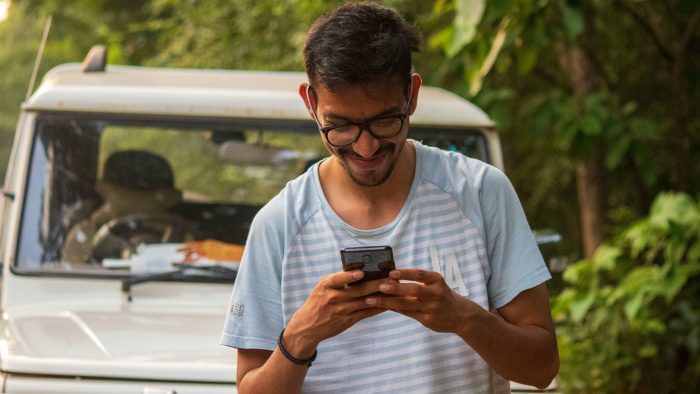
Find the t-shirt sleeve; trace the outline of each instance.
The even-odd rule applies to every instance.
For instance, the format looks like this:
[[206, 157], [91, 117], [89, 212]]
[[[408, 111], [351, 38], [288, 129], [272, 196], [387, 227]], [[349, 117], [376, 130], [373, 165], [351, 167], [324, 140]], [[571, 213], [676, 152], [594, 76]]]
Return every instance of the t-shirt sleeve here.
[[284, 251], [284, 234], [282, 205], [277, 197], [264, 207], [253, 220], [237, 277], [234, 286], [221, 340], [221, 344], [237, 348], [274, 350], [278, 334], [284, 326], [281, 299], [281, 268]]
[[523, 291], [534, 287], [552, 278], [545, 264], [516, 193], [511, 183], [503, 173], [494, 167], [490, 167], [484, 174], [480, 191], [481, 206], [484, 219], [484, 227], [487, 252], [491, 269], [491, 274], [487, 284], [490, 304], [494, 308], [499, 308], [507, 304]]

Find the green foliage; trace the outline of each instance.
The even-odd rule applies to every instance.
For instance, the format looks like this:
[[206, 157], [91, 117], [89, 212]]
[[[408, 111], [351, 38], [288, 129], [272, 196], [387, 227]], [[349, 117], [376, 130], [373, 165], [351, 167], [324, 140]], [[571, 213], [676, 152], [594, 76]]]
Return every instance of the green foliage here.
[[[31, 67], [41, 35], [41, 27], [33, 23], [30, 17], [19, 14], [0, 23], [0, 71], [0, 108], [0, 182], [4, 177], [4, 170], [9, 157], [12, 139], [19, 112], [19, 104], [24, 99], [31, 73]], [[27, 37], [36, 37], [36, 42], [30, 42]]]
[[557, 325], [561, 358], [560, 385], [568, 392], [655, 392], [698, 392], [700, 388], [700, 276], [700, 204], [684, 194], [663, 193], [656, 198], [647, 217], [633, 224], [612, 242], [601, 247], [592, 259], [580, 261], [566, 270], [564, 277], [568, 288], [554, 300], [553, 312]]
[[24, 99], [30, 82], [32, 71], [48, 14], [53, 14], [53, 22], [34, 88], [39, 84], [41, 78], [50, 68], [61, 63], [81, 61], [91, 45], [99, 41], [98, 25], [103, 22], [92, 17], [90, 4], [96, 5], [89, 0], [66, 3], [57, 1], [14, 1], [9, 11], [9, 19], [0, 22], [0, 102], [0, 182], [4, 179], [6, 165], [10, 150], [20, 109], [20, 105]]
[[[472, 40], [458, 48], [452, 39], [459, 17], [458, 0], [435, 1], [432, 18], [423, 23], [428, 37], [429, 50], [438, 50], [438, 65], [419, 63], [422, 68], [435, 70], [427, 81], [471, 98], [496, 120], [502, 135], [506, 169], [518, 192], [534, 228], [554, 228], [562, 232], [571, 249], [576, 250], [579, 237], [577, 166], [599, 162], [605, 166], [594, 180], [604, 196], [603, 235], [609, 236], [647, 212], [654, 196], [664, 190], [676, 190], [695, 195], [700, 192], [700, 183], [683, 181], [700, 178], [700, 161], [689, 158], [700, 149], [700, 64], [694, 50], [700, 42], [699, 3], [691, 0], [672, 0], [668, 2], [545, 0], [488, 0]], [[574, 94], [573, 86], [581, 83], [568, 63], [571, 48], [578, 48], [588, 61], [585, 70], [585, 93]], [[497, 39], [506, 33], [502, 43]]]

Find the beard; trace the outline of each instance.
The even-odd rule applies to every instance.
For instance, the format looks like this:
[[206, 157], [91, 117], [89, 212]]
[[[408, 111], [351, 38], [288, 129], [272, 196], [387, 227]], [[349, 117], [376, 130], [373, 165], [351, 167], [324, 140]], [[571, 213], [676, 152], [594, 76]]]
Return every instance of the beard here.
[[375, 154], [381, 156], [384, 161], [379, 167], [369, 170], [358, 170], [353, 168], [349, 163], [350, 159], [359, 157], [352, 149], [352, 147], [336, 148], [333, 153], [337, 156], [341, 165], [346, 173], [355, 184], [364, 187], [375, 187], [384, 183], [390, 176], [393, 172], [397, 160], [405, 144], [405, 139], [398, 145], [394, 143], [388, 143], [382, 144]]

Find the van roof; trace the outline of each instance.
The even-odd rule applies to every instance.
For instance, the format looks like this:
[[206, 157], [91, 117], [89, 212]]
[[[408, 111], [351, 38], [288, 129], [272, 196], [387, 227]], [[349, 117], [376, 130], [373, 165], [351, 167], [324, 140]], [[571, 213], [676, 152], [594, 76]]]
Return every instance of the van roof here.
[[[181, 116], [200, 116], [229, 118], [308, 120], [309, 116], [297, 93], [299, 84], [307, 80], [304, 72], [250, 71], [160, 68], [108, 65], [106, 72], [83, 72], [80, 64], [64, 64], [54, 68], [45, 75], [39, 88], [22, 107], [26, 110], [134, 114], [151, 114]], [[443, 89], [432, 87], [421, 87], [417, 111], [411, 118], [412, 124], [445, 126], [494, 127], [492, 120], [477, 107], [458, 96]]]

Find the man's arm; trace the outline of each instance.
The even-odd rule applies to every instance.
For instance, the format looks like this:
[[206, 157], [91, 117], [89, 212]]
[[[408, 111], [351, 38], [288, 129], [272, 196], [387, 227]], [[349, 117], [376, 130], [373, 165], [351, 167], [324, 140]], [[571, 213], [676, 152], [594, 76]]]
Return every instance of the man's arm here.
[[308, 367], [294, 364], [285, 358], [277, 348], [274, 352], [265, 350], [253, 349], [238, 349], [237, 366], [237, 388], [239, 393], [293, 393], [300, 392], [305, 378]]
[[[533, 288], [523, 291], [510, 302], [498, 310], [500, 316], [492, 313], [485, 313], [482, 320], [477, 327], [483, 327], [483, 329], [473, 329], [471, 334], [460, 335], [478, 352], [483, 355], [486, 361], [497, 371], [502, 371], [502, 376], [510, 380], [535, 386], [541, 389], [546, 388], [557, 374], [559, 367], [559, 359], [556, 336], [551, 316], [548, 292], [545, 284], [541, 284]], [[482, 334], [489, 331], [488, 335]]]
[[391, 272], [392, 279], [415, 281], [411, 283], [383, 283], [378, 290], [395, 297], [369, 297], [365, 300], [369, 305], [393, 310], [415, 319], [433, 331], [455, 333], [468, 343], [500, 375], [507, 379], [545, 389], [556, 375], [559, 365], [556, 337], [550, 311], [548, 295], [544, 283], [522, 292], [495, 314], [485, 310], [477, 304], [449, 288], [439, 273], [415, 269], [403, 269]]
[[[320, 342], [341, 333], [362, 319], [379, 314], [385, 310], [366, 305], [365, 297], [378, 291], [378, 287], [384, 280], [369, 281], [352, 286], [345, 286], [362, 278], [365, 273], [357, 270], [348, 272], [340, 272], [326, 277], [317, 284], [301, 307], [294, 313], [285, 330], [282, 342], [287, 351], [296, 358], [304, 360], [311, 358]], [[309, 367], [296, 364], [288, 360], [277, 347], [274, 351], [255, 349], [239, 349], [237, 363], [237, 387], [239, 393], [296, 393], [300, 392]]]

